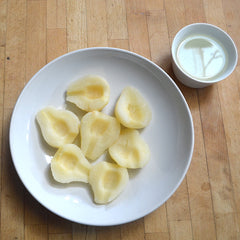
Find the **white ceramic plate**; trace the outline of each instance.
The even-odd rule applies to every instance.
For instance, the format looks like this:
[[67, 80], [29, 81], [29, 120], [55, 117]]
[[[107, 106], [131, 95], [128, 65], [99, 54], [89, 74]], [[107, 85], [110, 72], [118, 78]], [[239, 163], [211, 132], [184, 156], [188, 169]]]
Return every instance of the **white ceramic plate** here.
[[[10, 146], [13, 160], [16, 170], [24, 185], [35, 198], [45, 207], [59, 216], [78, 223], [103, 226], [121, 224], [135, 220], [148, 214], [164, 203], [174, 192], [180, 184], [186, 173], [191, 160], [194, 142], [193, 124], [190, 111], [184, 98], [178, 88], [168, 75], [159, 67], [145, 58], [133, 53], [124, 50], [109, 48], [88, 48], [69, 53], [58, 58], [48, 64], [32, 77], [20, 95], [13, 112], [10, 128]], [[35, 117], [37, 112], [42, 108], [49, 105], [61, 108], [70, 108], [65, 101], [65, 93], [69, 83], [87, 74], [97, 74], [106, 78], [110, 85], [111, 92], [110, 101], [103, 111], [109, 114], [113, 113], [114, 106], [123, 88], [130, 85], [136, 87], [148, 101], [152, 109], [153, 117], [150, 125], [141, 131], [142, 136], [149, 145], [151, 152], [151, 161], [142, 169], [129, 171], [130, 179], [128, 186], [117, 199], [106, 205], [96, 205], [93, 201], [92, 193], [89, 185], [82, 183], [73, 183], [66, 185], [59, 184], [52, 179], [49, 166], [54, 150], [49, 148], [42, 139]]]

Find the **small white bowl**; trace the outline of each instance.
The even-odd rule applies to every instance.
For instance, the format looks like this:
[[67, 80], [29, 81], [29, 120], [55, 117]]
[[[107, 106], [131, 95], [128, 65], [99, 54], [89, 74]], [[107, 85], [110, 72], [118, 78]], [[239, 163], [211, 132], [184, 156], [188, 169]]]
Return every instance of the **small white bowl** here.
[[185, 85], [194, 88], [200, 88], [209, 86], [226, 78], [232, 73], [236, 66], [238, 58], [237, 48], [229, 35], [221, 29], [213, 25], [205, 23], [194, 23], [183, 28], [177, 33], [172, 43], [171, 54], [172, 52], [172, 65], [174, 73], [179, 80]]

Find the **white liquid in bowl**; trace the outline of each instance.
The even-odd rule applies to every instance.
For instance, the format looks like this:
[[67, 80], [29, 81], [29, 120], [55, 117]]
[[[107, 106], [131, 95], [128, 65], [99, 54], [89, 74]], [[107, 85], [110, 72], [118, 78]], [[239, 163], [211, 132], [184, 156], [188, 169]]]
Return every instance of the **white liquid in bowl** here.
[[185, 40], [181, 42], [177, 50], [177, 59], [178, 63], [182, 69], [184, 71], [188, 74], [197, 79], [202, 80], [212, 80], [221, 74], [224, 70], [227, 64], [226, 52], [223, 46], [216, 40], [208, 36], [202, 35], [195, 35], [193, 36], [188, 36]]

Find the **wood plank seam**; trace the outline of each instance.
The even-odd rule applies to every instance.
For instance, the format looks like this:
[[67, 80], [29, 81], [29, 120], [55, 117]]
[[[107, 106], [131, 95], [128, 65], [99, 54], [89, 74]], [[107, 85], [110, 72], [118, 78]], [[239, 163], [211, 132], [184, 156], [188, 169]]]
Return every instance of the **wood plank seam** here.
[[128, 39], [127, 37], [128, 41], [128, 45], [129, 49], [127, 50], [130, 50], [129, 37], [129, 33], [128, 20], [128, 16], [126, 2], [128, 0], [124, 0], [126, 12], [126, 21], [127, 25], [126, 23], [126, 28]]
[[170, 222], [168, 221], [169, 217], [167, 206], [166, 202], [165, 205], [166, 213], [167, 221], [168, 233], [169, 239], [171, 239], [171, 235], [170, 226]]
[[[210, 175], [215, 173], [211, 172], [213, 171], [212, 167], [214, 166], [209, 166], [211, 160], [208, 155], [207, 150], [206, 142], [210, 140], [205, 137], [206, 132], [204, 131], [208, 129], [203, 129], [204, 144], [205, 148], [206, 156], [208, 171], [210, 182], [210, 187], [212, 198], [212, 202], [214, 217], [215, 226], [216, 230], [217, 238], [220, 237], [221, 233], [221, 227], [217, 225], [221, 219], [222, 219], [224, 214], [229, 214], [234, 213], [234, 212], [236, 208], [236, 203], [234, 199], [232, 188], [232, 184], [231, 180], [230, 175], [227, 174], [226, 181], [230, 183], [231, 189], [230, 197], [229, 202], [231, 199], [231, 202], [226, 206], [231, 209], [225, 209], [221, 207], [219, 207], [219, 200], [216, 196], [217, 192], [215, 192], [215, 196], [213, 195], [214, 193], [214, 189], [212, 189], [212, 183], [215, 184], [214, 180], [213, 178], [212, 180]], [[218, 90], [218, 86], [216, 85], [217, 86], [212, 86], [212, 90], [215, 91], [216, 96], [219, 101], [217, 102], [219, 110], [218, 113], [218, 119], [220, 119], [220, 126], [223, 132], [223, 137], [225, 141], [223, 141], [223, 147], [227, 149], [226, 137], [221, 109], [219, 92]], [[229, 160], [228, 155], [224, 160], [224, 164], [226, 164], [227, 168], [227, 170], [231, 170], [229, 168]], [[201, 105], [200, 107], [200, 114], [202, 118], [202, 116]], [[218, 212], [219, 210], [222, 211], [224, 210], [224, 212]], [[212, 177], [217, 176], [216, 174], [212, 176]], [[220, 198], [220, 200], [222, 200], [227, 201], [225, 200]], [[201, 91], [206, 92], [203, 90], [198, 90]], [[220, 219], [219, 216], [223, 216]], [[211, 155], [211, 151], [210, 149], [210, 153]], [[232, 219], [234, 222], [236, 219], [235, 220]], [[231, 228], [230, 231], [232, 230]]]
[[[89, 14], [87, 9], [87, 5], [86, 1], [89, 1], [87, 0], [83, 0], [84, 4], [85, 2], [86, 14], [86, 21], [85, 26], [86, 24], [86, 31], [88, 29], [89, 23], [88, 14]], [[88, 48], [88, 46], [89, 38], [87, 33], [86, 35], [86, 42]]]
[[186, 177], [187, 192], [188, 204], [190, 219], [191, 227], [192, 239], [194, 239], [193, 232], [192, 216], [191, 211], [191, 207], [189, 195], [188, 182], [187, 175], [187, 173], [185, 177]]
[[168, 234], [169, 240], [171, 236], [170, 235], [170, 225], [168, 219], [169, 219], [168, 215], [167, 204], [165, 203], [164, 202], [166, 214], [167, 222]]
[[200, 108], [200, 102], [199, 91], [197, 88], [196, 92], [197, 90], [197, 96], [199, 112], [201, 123], [201, 130], [203, 134], [203, 141], [205, 157], [206, 164], [208, 176], [208, 181], [210, 185], [211, 202], [212, 209], [214, 220], [215, 233], [217, 233], [217, 228], [215, 218], [215, 213], [213, 199], [212, 188], [209, 174], [209, 170], [207, 154], [205, 144], [205, 138], [203, 129], [202, 120], [203, 122], [202, 117], [202, 116]]
[[106, 5], [106, 1], [102, 1], [97, 8], [96, 5], [98, 3], [97, 0], [88, 0], [90, 1], [86, 1], [86, 21], [87, 29], [89, 30], [87, 36], [87, 46], [90, 47], [106, 47], [108, 39], [107, 34], [107, 26]]
[[[8, 1], [5, 1], [5, 5], [4, 6], [0, 5], [1, 9], [1, 13], [0, 11], [1, 16], [0, 16], [2, 21], [2, 17], [4, 18], [3, 22], [0, 23], [0, 35], [1, 33], [0, 40], [0, 47], [5, 47], [6, 45], [6, 38], [7, 22], [7, 16], [8, 10], [7, 5], [8, 7]], [[4, 16], [2, 16], [2, 11], [4, 11]], [[4, 4], [3, 0], [2, 3], [0, 0], [0, 4]]]
[[[5, 63], [6, 53], [6, 49], [4, 46], [3, 52], [3, 56], [1, 60], [0, 58], [2, 70], [2, 76], [0, 76], [1, 80], [3, 80], [1, 94], [1, 101], [0, 101], [2, 105], [1, 108], [0, 112], [1, 114], [1, 133], [0, 138], [1, 136], [0, 145], [1, 143], [0, 150], [1, 157], [0, 168], [0, 183], [1, 189], [3, 188], [2, 183], [2, 165], [3, 147], [3, 136], [4, 126], [3, 122], [4, 118], [4, 98], [5, 90], [4, 92], [5, 86], [5, 80], [4, 82], [5, 76]], [[0, 207], [1, 205], [1, 200], [2, 190], [0, 193]], [[1, 220], [1, 216], [0, 219], [0, 226], [2, 226]], [[1, 235], [1, 230], [0, 232], [0, 237]]]
[[[119, 39], [126, 40], [128, 39], [127, 22], [127, 16], [125, 2], [124, 0], [117, 1], [116, 0], [114, 4], [110, 2], [112, 0], [105, 0], [106, 4], [106, 9], [107, 29], [107, 39], [110, 40], [115, 40]], [[118, 14], [116, 13], [119, 12]]]
[[[89, 14], [87, 10], [87, 5], [86, 1], [87, 1], [89, 0], [84, 0], [86, 11], [86, 17], [85, 22], [86, 20], [85, 26], [86, 24], [86, 31], [88, 29], [88, 25], [89, 23], [88, 18], [88, 14]], [[89, 47], [88, 46], [89, 39], [87, 38], [89, 38], [87, 32], [85, 38], [86, 36], [86, 44], [87, 46], [85, 47]]]
[[[230, 184], [232, 189], [232, 194], [234, 206], [234, 211], [232, 212], [237, 214], [237, 207], [236, 200], [237, 202], [236, 198], [233, 184], [231, 172], [231, 169], [229, 157], [229, 150], [227, 142], [226, 132], [224, 124], [224, 120], [223, 123], [223, 128], [226, 145], [227, 151], [227, 163], [229, 170], [230, 174], [229, 175]], [[220, 99], [220, 95], [219, 97], [219, 101], [221, 117], [223, 120], [222, 112], [222, 108]], [[217, 90], [219, 96], [219, 89], [217, 84]], [[239, 232], [239, 229], [237, 229], [237, 232]], [[238, 227], [240, 227], [239, 225]]]
[[[237, 230], [239, 235], [240, 222], [239, 213], [240, 208], [239, 201], [240, 197], [239, 184], [238, 184], [240, 179], [239, 174], [239, 145], [240, 141], [239, 134], [239, 112], [239, 107], [240, 100], [238, 80], [240, 75], [239, 67], [238, 65], [235, 71], [229, 78], [230, 79], [219, 84], [219, 89], [220, 99], [222, 107], [222, 111], [224, 122], [224, 127], [226, 132], [227, 146], [228, 155], [231, 175], [233, 188], [233, 194], [235, 195], [236, 213], [236, 218], [238, 223]], [[234, 100], [234, 104], [230, 103]]]
[[[6, 10], [5, 23], [4, 30], [5, 36], [0, 36], [4, 39], [3, 40], [1, 47], [5, 47], [5, 58], [6, 56], [6, 45], [7, 33], [8, 17], [8, 4], [9, 4], [7, 0], [6, 2], [6, 7], [5, 12]], [[4, 62], [4, 71], [5, 69], [5, 60]], [[3, 81], [4, 80], [5, 83], [5, 77], [4, 75]], [[5, 74], [5, 70], [4, 73]]]
[[[79, 1], [71, 0], [67, 0], [66, 3], [66, 29], [67, 35], [66, 33], [67, 39], [67, 52], [68, 52], [82, 48], [86, 48], [87, 46], [88, 39], [87, 28], [87, 18], [86, 1], [84, 0]], [[78, 10], [80, 13], [80, 15], [78, 15]]]
[[[26, 23], [26, 1], [8, 1], [7, 6], [7, 18], [6, 39], [5, 60], [5, 64], [4, 68], [5, 73], [4, 78], [4, 93], [3, 132], [4, 141], [3, 142], [1, 154], [2, 158], [1, 159], [1, 207], [5, 209], [1, 211], [1, 221], [6, 221], [13, 220], [1, 226], [1, 237], [5, 239], [16, 238], [24, 238], [24, 217], [23, 197], [22, 190], [24, 190], [23, 185], [17, 175], [12, 162], [9, 146], [9, 125], [12, 112], [15, 103], [15, 99], [19, 93], [23, 86], [26, 78], [25, 59], [26, 48], [25, 47], [26, 33], [25, 29]], [[2, 186], [3, 182], [5, 182], [6, 186]], [[17, 76], [18, 81], [14, 80]], [[17, 13], [13, 11], [17, 9]], [[6, 56], [10, 58], [6, 60]], [[6, 61], [11, 60], [11, 63]], [[13, 181], [8, 181], [13, 179]]]
[[[65, 26], [63, 27], [58, 27], [57, 25], [57, 28], [65, 28], [66, 30], [67, 26], [67, 13], [66, 4], [66, 0], [64, 0], [65, 4], [65, 9], [64, 9], [66, 18], [65, 21]], [[57, 16], [56, 17], [58, 21], [59, 18], [59, 11], [58, 10], [56, 14]], [[57, 7], [59, 7], [59, 3], [57, 0]]]
[[150, 44], [150, 38], [149, 33], [150, 35], [149, 30], [149, 26], [147, 17], [150, 16], [150, 11], [146, 11], [148, 12], [145, 12], [145, 15], [144, 13], [147, 28], [147, 34], [149, 46], [149, 55], [150, 59], [148, 60], [152, 60], [153, 58], [152, 59], [152, 54]]
[[169, 23], [166, 10], [165, 5], [165, 0], [164, 2], [164, 13], [166, 17], [166, 21], [168, 36], [169, 45], [171, 48], [172, 44], [172, 41], [169, 29], [171, 29], [169, 27]]
[[147, 15], [145, 11], [144, 16], [146, 24], [147, 32], [147, 37], [148, 41], [149, 45], [148, 43], [149, 47], [148, 48], [150, 49], [148, 50], [150, 59], [149, 60], [153, 59], [152, 58], [150, 48], [150, 44], [149, 31], [149, 27], [148, 26]]
[[[45, 30], [44, 28], [45, 33], [45, 37], [43, 47], [44, 45], [46, 46], [44, 59], [45, 63], [44, 64], [48, 63], [47, 62], [47, 49], [46, 51], [47, 47], [47, 4], [43, 5], [45, 6], [45, 14], [44, 18], [45, 24]], [[37, 73], [40, 69], [38, 69], [34, 72], [33, 72], [29, 78], [28, 74], [29, 75], [27, 71], [28, 70], [27, 65], [27, 60], [26, 58], [25, 65], [25, 73], [26, 71], [25, 76], [26, 76], [25, 79], [24, 86], [33, 76], [33, 75]], [[27, 43], [27, 30], [25, 31], [26, 41], [26, 45], [25, 43], [26, 47], [25, 47], [26, 49], [26, 57], [27, 55], [27, 48], [28, 50]], [[29, 2], [27, 0], [26, 3], [26, 12], [29, 6]], [[44, 3], [45, 1], [42, 0], [38, 0], [34, 2]], [[27, 20], [28, 20], [26, 17], [26, 26], [27, 24]], [[39, 66], [42, 67], [44, 66]]]

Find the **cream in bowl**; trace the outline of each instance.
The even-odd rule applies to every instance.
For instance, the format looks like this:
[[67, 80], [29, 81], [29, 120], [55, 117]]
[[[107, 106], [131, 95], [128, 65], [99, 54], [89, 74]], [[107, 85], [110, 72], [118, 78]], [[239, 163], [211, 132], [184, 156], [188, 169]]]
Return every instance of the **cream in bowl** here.
[[233, 41], [228, 34], [219, 28], [210, 24], [202, 23], [195, 23], [185, 27], [178, 32], [175, 37], [172, 44], [172, 60], [173, 70], [177, 78], [184, 84], [190, 87], [197, 88], [205, 87], [222, 80], [230, 75], [236, 66], [238, 57], [236, 47]]

